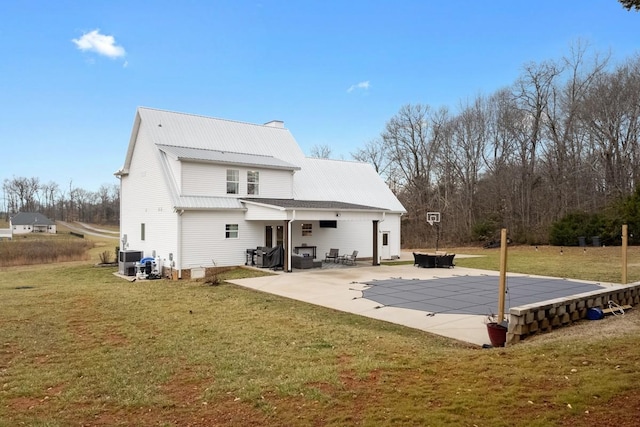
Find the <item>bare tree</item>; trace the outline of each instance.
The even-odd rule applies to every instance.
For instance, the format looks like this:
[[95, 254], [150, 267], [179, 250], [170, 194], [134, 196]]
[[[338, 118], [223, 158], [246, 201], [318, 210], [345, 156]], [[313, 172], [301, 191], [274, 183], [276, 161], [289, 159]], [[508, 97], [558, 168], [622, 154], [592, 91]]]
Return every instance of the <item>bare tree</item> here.
[[323, 145], [315, 145], [311, 147], [310, 153], [311, 157], [318, 158], [322, 158], [326, 159], [330, 158], [332, 152], [331, 148], [327, 145], [325, 144], [321, 144]]
[[394, 166], [394, 178], [402, 189], [397, 195], [408, 211], [405, 222], [414, 240], [411, 244], [418, 245], [425, 240], [424, 224], [426, 220], [426, 212], [430, 209], [435, 209], [438, 202], [437, 194], [432, 186], [432, 182], [435, 172], [434, 168], [437, 154], [441, 143], [443, 129], [446, 123], [446, 111], [433, 112], [428, 105], [404, 105], [397, 114], [388, 121], [382, 135], [382, 139], [389, 149], [389, 159]]
[[635, 9], [636, 11], [640, 11], [640, 0], [619, 0], [623, 7], [630, 11], [631, 9]]
[[38, 207], [38, 192], [40, 189], [40, 183], [38, 178], [15, 177], [10, 180], [5, 178], [3, 188], [7, 197], [8, 209], [11, 213], [16, 213], [21, 211], [26, 212], [36, 211]]
[[638, 142], [640, 127], [640, 56], [616, 68], [614, 72], [600, 75], [591, 89], [582, 106], [581, 117], [590, 132], [590, 137], [597, 145], [599, 156], [597, 167], [600, 171], [605, 193], [608, 199], [630, 194], [640, 183], [640, 172], [638, 168], [640, 157]]
[[534, 191], [540, 187], [542, 177], [538, 174], [537, 163], [543, 141], [543, 135], [544, 123], [547, 119], [549, 102], [555, 80], [561, 71], [555, 62], [548, 61], [540, 64], [531, 63], [525, 66], [523, 75], [519, 78], [513, 88], [513, 94], [518, 109], [522, 116], [519, 121], [510, 123], [512, 132], [516, 139], [520, 174], [515, 193], [518, 218], [514, 226], [514, 232], [521, 240], [528, 240], [537, 220], [537, 216], [541, 211], [534, 211], [535, 200], [543, 199], [540, 194]]
[[460, 113], [451, 121], [451, 130], [450, 139], [447, 145], [446, 155], [442, 159], [441, 164], [445, 165], [446, 169], [451, 171], [455, 184], [457, 195], [455, 199], [455, 213], [454, 217], [458, 219], [455, 224], [454, 230], [462, 237], [471, 235], [471, 229], [475, 221], [476, 211], [477, 188], [480, 177], [485, 168], [484, 160], [487, 147], [489, 126], [488, 121], [487, 102], [485, 98], [479, 96], [470, 104], [463, 106]]
[[554, 201], [545, 211], [550, 216], [549, 220], [554, 220], [576, 209], [593, 209], [597, 189], [594, 182], [591, 166], [586, 159], [588, 136], [588, 132], [580, 122], [579, 117], [580, 108], [593, 84], [602, 74], [608, 62], [609, 56], [601, 58], [597, 55], [587, 58], [588, 46], [579, 42], [570, 49], [570, 55], [562, 58], [563, 70], [566, 75], [562, 84], [553, 85], [548, 104], [547, 118], [544, 122], [546, 141], [543, 160], [545, 174], [549, 181], [549, 192], [555, 195]]

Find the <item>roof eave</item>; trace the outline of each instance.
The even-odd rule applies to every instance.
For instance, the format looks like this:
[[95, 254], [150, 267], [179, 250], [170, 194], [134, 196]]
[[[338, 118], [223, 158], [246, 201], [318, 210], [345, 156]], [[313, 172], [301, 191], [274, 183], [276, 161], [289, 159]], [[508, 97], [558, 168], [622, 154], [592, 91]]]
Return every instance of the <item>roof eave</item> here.
[[283, 166], [268, 165], [256, 163], [230, 162], [221, 161], [213, 160], [197, 159], [184, 157], [178, 157], [178, 160], [184, 162], [196, 163], [213, 164], [226, 165], [231, 166], [252, 167], [264, 169], [279, 170], [294, 171], [301, 170], [301, 168], [296, 166], [289, 167]]

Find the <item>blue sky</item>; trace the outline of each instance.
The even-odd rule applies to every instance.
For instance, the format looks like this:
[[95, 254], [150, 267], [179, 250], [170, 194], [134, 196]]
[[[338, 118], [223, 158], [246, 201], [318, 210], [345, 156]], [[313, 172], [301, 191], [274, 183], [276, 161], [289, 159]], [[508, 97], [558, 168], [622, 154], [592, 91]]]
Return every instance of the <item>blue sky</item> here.
[[445, 106], [455, 111], [459, 104], [480, 94], [487, 95], [513, 83], [526, 63], [560, 59], [578, 39], [587, 42], [600, 53], [612, 52], [614, 64], [640, 53], [640, 13], [626, 11], [616, 0], [463, 1], [332, 1], [209, 0], [197, 1], [59, 1], [1, 0], [0, 13], [0, 181], [12, 177], [38, 177], [41, 182], [55, 182], [65, 189], [71, 185], [95, 192], [101, 185], [118, 183], [113, 174], [123, 163], [137, 106], [143, 106], [255, 123], [283, 120], [307, 155], [315, 144], [331, 146], [333, 157], [350, 159], [350, 154], [381, 133], [387, 121], [405, 104], [425, 103], [435, 108]]

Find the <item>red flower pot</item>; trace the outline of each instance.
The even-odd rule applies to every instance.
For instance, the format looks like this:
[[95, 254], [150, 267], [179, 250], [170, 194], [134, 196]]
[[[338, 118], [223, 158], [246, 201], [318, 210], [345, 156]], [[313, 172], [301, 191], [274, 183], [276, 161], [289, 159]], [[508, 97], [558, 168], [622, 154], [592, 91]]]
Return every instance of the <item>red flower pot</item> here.
[[506, 343], [507, 327], [497, 323], [487, 323], [487, 328], [490, 341], [493, 347], [504, 347], [505, 343]]

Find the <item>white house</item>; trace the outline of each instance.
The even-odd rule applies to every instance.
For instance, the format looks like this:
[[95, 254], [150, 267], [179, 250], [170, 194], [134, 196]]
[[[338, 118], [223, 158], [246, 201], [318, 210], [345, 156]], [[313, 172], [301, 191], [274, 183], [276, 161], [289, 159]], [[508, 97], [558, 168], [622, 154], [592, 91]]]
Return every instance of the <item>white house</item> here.
[[284, 246], [284, 269], [291, 272], [291, 257], [294, 252], [310, 251], [320, 260], [330, 248], [338, 248], [343, 255], [358, 250], [358, 259], [367, 258], [376, 266], [381, 259], [397, 258], [400, 253], [400, 219], [405, 209], [370, 164], [356, 162], [306, 158], [291, 134], [279, 120], [260, 125], [146, 108], [138, 108], [124, 165], [115, 175], [121, 180], [121, 249], [143, 251], [145, 257], [154, 256], [175, 278], [192, 277], [207, 267], [241, 265], [247, 261], [247, 248]]
[[11, 217], [10, 218], [10, 229], [13, 234], [42, 233], [47, 233], [56, 234], [57, 230], [56, 223], [40, 213], [24, 212], [20, 212]]

